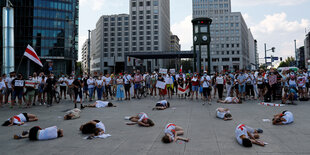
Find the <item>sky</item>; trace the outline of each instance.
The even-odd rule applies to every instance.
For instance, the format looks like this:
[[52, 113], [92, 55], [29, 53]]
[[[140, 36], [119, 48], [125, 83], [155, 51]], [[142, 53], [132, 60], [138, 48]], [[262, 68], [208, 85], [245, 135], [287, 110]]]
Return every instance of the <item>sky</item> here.
[[[310, 0], [232, 0], [232, 11], [242, 13], [247, 25], [251, 30], [254, 37], [258, 42], [258, 50], [260, 58], [264, 58], [264, 43], [267, 43], [267, 49], [274, 47], [276, 48], [275, 53], [268, 52], [267, 56], [271, 55], [285, 58], [289, 56], [295, 56], [294, 50], [295, 50], [294, 40], [296, 39], [297, 47], [298, 48], [304, 45], [305, 34], [310, 31], [310, 13], [309, 8], [310, 4]], [[88, 30], [94, 29], [97, 21], [103, 15], [108, 15], [125, 13], [129, 13], [129, 0], [80, 0], [79, 43], [79, 60], [81, 60], [80, 54], [82, 45], [88, 37]], [[179, 36], [182, 50], [190, 50], [192, 43], [192, 26], [191, 22], [192, 16], [192, 0], [170, 0], [170, 16], [171, 32]]]

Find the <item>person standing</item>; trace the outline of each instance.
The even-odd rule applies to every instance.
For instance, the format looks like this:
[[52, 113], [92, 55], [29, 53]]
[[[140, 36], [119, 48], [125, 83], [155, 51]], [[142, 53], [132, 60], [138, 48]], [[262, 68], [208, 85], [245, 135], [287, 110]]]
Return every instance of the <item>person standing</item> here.
[[130, 100], [130, 91], [132, 78], [131, 77], [128, 73], [129, 72], [125, 72], [124, 76], [123, 76], [125, 87], [125, 97], [126, 95], [125, 100]]
[[68, 88], [67, 94], [68, 92], [69, 95], [72, 102], [72, 98], [74, 98], [73, 85], [72, 84], [74, 80], [74, 77], [72, 76], [70, 76], [66, 83]]
[[36, 72], [34, 72], [33, 75], [32, 80], [33, 80], [35, 84], [34, 88], [35, 92], [33, 99], [33, 104], [31, 105], [35, 106], [36, 100], [37, 95], [38, 97], [39, 91], [39, 86], [40, 80], [39, 82], [39, 77], [38, 77]]
[[116, 96], [117, 100], [122, 100], [124, 97], [124, 80], [121, 74], [120, 74], [117, 79], [116, 81], [117, 85], [117, 87]]
[[156, 72], [153, 72], [151, 76], [150, 84], [151, 86], [151, 96], [154, 96], [152, 95], [156, 96], [156, 84], [157, 78], [156, 74], [155, 76]]
[[66, 89], [67, 83], [66, 85], [67, 79], [63, 73], [62, 73], [60, 78], [59, 78], [58, 82], [60, 85], [60, 95], [61, 99], [63, 95], [65, 100], [66, 98]]
[[3, 99], [3, 95], [5, 95], [5, 91], [6, 87], [5, 83], [3, 79], [3, 75], [1, 78], [0, 76], [0, 106], [2, 109]]
[[[211, 84], [211, 79], [209, 75], [207, 75], [207, 71], [204, 71], [204, 75], [201, 77], [200, 81], [203, 88], [203, 93], [205, 102], [208, 99], [209, 104], [211, 104], [211, 93], [212, 89]], [[204, 102], [203, 105], [205, 104]]]
[[198, 95], [199, 85], [199, 80], [198, 73], [195, 73], [191, 80], [192, 86], [192, 90], [191, 94], [192, 93], [191, 97], [192, 101], [195, 93], [196, 93], [196, 99], [198, 99]]
[[95, 81], [91, 75], [87, 81], [88, 88], [89, 94], [89, 102], [91, 102], [93, 98], [94, 91], [95, 87]]
[[87, 80], [89, 79], [89, 75], [87, 74], [85, 75], [84, 75], [83, 79], [82, 79], [84, 84], [83, 89], [83, 94], [85, 94], [85, 98], [86, 100], [88, 95], [89, 97], [88, 91], [88, 87]]
[[[164, 93], [165, 89], [164, 87], [164, 89], [160, 88], [158, 88], [160, 99], [163, 99], [164, 101], [165, 93], [165, 91]], [[159, 81], [165, 83], [165, 81], [161, 74], [159, 74], [158, 77], [157, 81]]]
[[11, 106], [12, 109], [15, 103], [16, 97], [18, 98], [19, 105], [21, 108], [22, 104], [22, 99], [24, 86], [24, 82], [23, 78], [21, 74], [18, 74], [17, 78], [12, 81], [13, 98]]
[[246, 84], [246, 79], [247, 81], [245, 74], [241, 71], [239, 75], [238, 76], [237, 81], [238, 79], [239, 91], [239, 96], [240, 100], [245, 99], [245, 92], [246, 94], [245, 90]]
[[83, 85], [83, 81], [81, 77], [81, 75], [80, 75], [72, 82], [74, 83], [72, 83], [75, 96], [74, 97], [74, 101], [75, 107], [73, 108], [77, 108], [77, 99], [79, 96], [80, 102], [80, 108], [82, 109], [84, 108], [83, 105], [82, 91]]
[[106, 84], [105, 87], [106, 96], [105, 96], [107, 100], [109, 95], [110, 95], [111, 99], [112, 100], [113, 100], [113, 96], [111, 87], [112, 87], [113, 82], [112, 78], [111, 78], [109, 73], [107, 74], [106, 75], [105, 79], [104, 79]]
[[25, 91], [26, 99], [26, 104], [27, 102], [26, 108], [30, 108], [32, 102], [35, 95], [35, 89], [36, 81], [34, 80], [33, 79], [30, 75], [28, 79], [28, 80], [25, 81], [26, 93]]
[[9, 100], [8, 100], [10, 95], [11, 99], [11, 102], [13, 102], [13, 93], [12, 86], [12, 82], [15, 78], [15, 74], [16, 73], [12, 72], [10, 73], [10, 77], [5, 77], [7, 78], [3, 79], [5, 81], [6, 87], [5, 100], [5, 104], [7, 104]]
[[139, 92], [141, 88], [141, 83], [143, 82], [143, 78], [141, 74], [140, 75], [140, 70], [137, 70], [135, 75], [134, 76], [134, 91], [135, 89], [134, 93], [135, 91], [133, 99], [134, 98], [136, 98], [136, 95], [138, 99], [139, 97]]
[[227, 93], [226, 97], [231, 97], [231, 92], [232, 88], [233, 80], [229, 74], [228, 76], [227, 72], [225, 77], [226, 83], [226, 89]]
[[221, 73], [216, 77], [216, 87], [218, 91], [218, 97], [221, 101], [223, 96], [224, 82], [224, 78]]
[[54, 74], [52, 73], [51, 72], [47, 80], [46, 81], [46, 86], [45, 90], [47, 94], [47, 107], [48, 107], [52, 106], [53, 98], [55, 95], [56, 84], [57, 82], [55, 78], [54, 79]]
[[97, 96], [98, 100], [101, 100], [102, 96], [104, 91], [105, 85], [104, 81], [100, 75], [96, 81], [95, 79], [95, 83], [97, 91]]
[[273, 98], [274, 101], [276, 98], [277, 83], [277, 77], [274, 73], [274, 70], [271, 70], [270, 72], [270, 76], [268, 78], [269, 83], [271, 90]]
[[169, 98], [173, 97], [172, 96], [173, 88], [173, 78], [170, 73], [169, 71], [168, 74], [164, 77], [165, 83], [166, 81], [166, 86], [168, 97]]

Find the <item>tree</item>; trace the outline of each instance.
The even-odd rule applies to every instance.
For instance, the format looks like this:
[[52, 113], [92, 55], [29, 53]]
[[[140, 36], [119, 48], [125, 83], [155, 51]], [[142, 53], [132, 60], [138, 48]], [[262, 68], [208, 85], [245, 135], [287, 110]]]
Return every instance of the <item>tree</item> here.
[[292, 56], [290, 57], [289, 57], [284, 61], [281, 62], [279, 66], [280, 67], [288, 67], [296, 65], [295, 64], [295, 60]]

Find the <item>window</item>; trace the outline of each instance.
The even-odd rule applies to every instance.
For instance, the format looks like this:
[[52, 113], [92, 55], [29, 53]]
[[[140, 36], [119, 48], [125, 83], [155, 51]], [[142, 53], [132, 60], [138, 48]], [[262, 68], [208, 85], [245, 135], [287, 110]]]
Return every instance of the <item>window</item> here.
[[143, 6], [143, 2], [139, 2], [139, 6], [142, 7]]
[[229, 48], [229, 44], [226, 44], [226, 48]]
[[132, 20], [136, 20], [136, 16], [132, 16]]
[[234, 44], [231, 44], [231, 47], [234, 48]]
[[153, 2], [154, 7], [155, 6], [158, 6], [158, 1], [157, 0]]
[[144, 13], [143, 11], [139, 11], [140, 16], [141, 14], [145, 14]]
[[136, 2], [132, 2], [132, 7], [136, 7]]
[[227, 52], [226, 52], [228, 56], [230, 52], [228, 50]]
[[142, 51], [144, 50], [144, 47], [140, 47], [139, 50]]
[[136, 13], [136, 11], [132, 11], [132, 15], [135, 15]]
[[[118, 57], [122, 57], [122, 53], [118, 53]], [[121, 51], [121, 50], [120, 49], [120, 51]]]
[[232, 61], [240, 61], [240, 58], [232, 58]]
[[240, 54], [239, 50], [238, 52], [237, 50], [237, 54]]
[[239, 47], [239, 44], [236, 44], [236, 47]]
[[146, 6], [150, 6], [151, 4], [150, 0], [149, 2], [148, 0], [146, 3]]
[[232, 55], [234, 55], [234, 53], [236, 52], [232, 51]]
[[143, 16], [139, 16], [139, 19], [142, 20], [143, 20]]
[[146, 14], [151, 14], [151, 12], [152, 11], [148, 10], [147, 9]]
[[230, 61], [230, 58], [222, 58], [222, 61], [225, 62]]

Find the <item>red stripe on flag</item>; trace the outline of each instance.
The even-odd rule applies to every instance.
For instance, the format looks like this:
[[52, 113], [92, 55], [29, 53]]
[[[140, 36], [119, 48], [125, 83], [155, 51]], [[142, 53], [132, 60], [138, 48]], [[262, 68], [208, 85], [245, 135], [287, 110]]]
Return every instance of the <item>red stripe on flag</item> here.
[[25, 52], [29, 54], [39, 61], [41, 63], [42, 63], [38, 57], [33, 51], [28, 48], [27, 48]]

